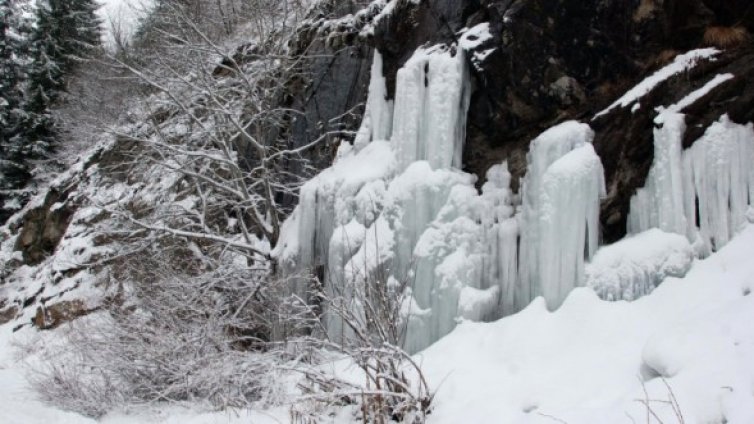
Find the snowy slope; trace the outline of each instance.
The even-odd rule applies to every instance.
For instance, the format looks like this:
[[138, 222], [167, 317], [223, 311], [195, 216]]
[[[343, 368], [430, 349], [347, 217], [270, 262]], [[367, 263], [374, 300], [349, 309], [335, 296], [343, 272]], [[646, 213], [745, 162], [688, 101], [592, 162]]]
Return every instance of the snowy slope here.
[[676, 398], [686, 423], [754, 423], [754, 317], [754, 268], [750, 252], [754, 242], [754, 226], [749, 226], [727, 246], [707, 260], [697, 262], [685, 278], [667, 280], [650, 295], [633, 302], [603, 302], [588, 288], [575, 289], [558, 312], [549, 313], [541, 297], [521, 313], [490, 324], [465, 323], [420, 355], [428, 378], [437, 390], [435, 411], [430, 422], [435, 423], [553, 423], [553, 417], [568, 423], [606, 423], [629, 422], [647, 422], [647, 410], [638, 400], [645, 399], [642, 384], [646, 387], [652, 408], [665, 423], [680, 422], [666, 402], [670, 393], [660, 377], [664, 377]]
[[[718, 253], [695, 263], [688, 275], [681, 279], [670, 278], [649, 295], [630, 303], [600, 301], [589, 288], [576, 289], [557, 312], [549, 313], [541, 297], [523, 312], [492, 323], [465, 323], [417, 357], [436, 392], [435, 407], [429, 423], [552, 423], [554, 418], [570, 423], [611, 423], [646, 422], [647, 410], [641, 403], [645, 386], [652, 410], [666, 423], [679, 423], [667, 402], [669, 391], [659, 376], [664, 377], [677, 400], [686, 423], [754, 423], [754, 295], [754, 263], [749, 259], [754, 240], [754, 226], [749, 226]], [[9, 424], [92, 423], [90, 419], [59, 411], [36, 402], [23, 377], [21, 364], [13, 359], [10, 326], [0, 327], [0, 422]], [[286, 407], [264, 413], [251, 411], [207, 413], [180, 407], [155, 407], [105, 416], [102, 423], [183, 423], [288, 422]], [[22, 330], [20, 337], [28, 337], [33, 330]], [[57, 333], [43, 333], [49, 338]]]

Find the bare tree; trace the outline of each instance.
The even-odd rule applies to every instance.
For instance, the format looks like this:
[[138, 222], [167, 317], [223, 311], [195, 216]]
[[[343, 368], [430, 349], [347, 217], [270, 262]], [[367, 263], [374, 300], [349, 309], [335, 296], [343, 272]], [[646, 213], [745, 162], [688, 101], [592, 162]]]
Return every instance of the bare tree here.
[[[335, 142], [337, 134], [327, 133], [302, 146], [290, 146], [286, 132], [291, 120], [298, 112], [286, 106], [292, 82], [304, 77], [306, 52], [289, 53], [288, 44], [292, 36], [280, 28], [296, 24], [302, 13], [288, 2], [262, 2], [267, 9], [257, 12], [258, 17], [253, 26], [254, 42], [231, 51], [214, 40], [191, 17], [184, 6], [171, 7], [173, 21], [180, 21], [181, 32], [169, 35], [183, 52], [180, 56], [191, 60], [175, 65], [167, 59], [155, 67], [141, 67], [115, 58], [118, 64], [155, 92], [149, 103], [149, 128], [143, 131], [117, 132], [118, 136], [142, 144], [141, 159], [182, 177], [186, 192], [197, 202], [188, 208], [154, 208], [154, 213], [143, 213], [141, 219], [126, 211], [113, 211], [139, 227], [176, 236], [218, 243], [254, 256], [266, 256], [264, 245], [274, 245], [279, 238], [282, 222], [287, 212], [277, 202], [282, 196], [295, 196], [303, 176], [286, 172], [291, 161], [300, 161], [302, 152], [326, 141]], [[189, 72], [184, 72], [188, 62], [191, 66]]]
[[[340, 288], [325, 287], [318, 283], [313, 284], [317, 308], [309, 306], [311, 315], [319, 317], [321, 310], [341, 321], [346, 331], [337, 340], [329, 339], [327, 329], [321, 328], [305, 341], [323, 351], [335, 352], [344, 356], [358, 367], [362, 381], [358, 382], [316, 366], [304, 370], [305, 379], [301, 386], [307, 398], [324, 405], [353, 405], [361, 421], [382, 424], [390, 422], [423, 423], [430, 412], [433, 394], [419, 364], [401, 347], [405, 338], [408, 300], [405, 293], [408, 283], [389, 278], [384, 269], [378, 269], [367, 277], [365, 281], [344, 282]], [[299, 421], [306, 421], [307, 409], [293, 409]], [[313, 321], [321, 325], [323, 320]]]

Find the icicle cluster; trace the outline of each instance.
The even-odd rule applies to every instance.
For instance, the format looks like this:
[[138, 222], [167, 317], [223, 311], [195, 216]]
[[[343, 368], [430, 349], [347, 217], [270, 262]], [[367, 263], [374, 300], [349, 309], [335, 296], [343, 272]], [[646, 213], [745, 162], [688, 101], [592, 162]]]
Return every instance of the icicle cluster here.
[[[602, 166], [590, 143], [593, 136], [590, 126], [570, 121], [547, 132], [533, 142], [524, 189], [523, 214], [517, 214], [516, 198], [510, 189], [511, 177], [505, 162], [490, 168], [480, 194], [475, 187], [476, 177], [459, 171], [469, 102], [469, 78], [463, 51], [440, 46], [417, 51], [398, 73], [395, 104], [387, 99], [380, 54], [375, 55], [365, 117], [353, 145], [343, 144], [334, 165], [304, 185], [297, 209], [286, 223], [276, 256], [294, 263], [291, 271], [316, 270], [331, 295], [346, 299], [354, 310], [359, 310], [364, 286], [379, 281], [404, 289], [405, 348], [417, 352], [451, 331], [460, 319], [489, 320], [518, 311], [538, 295], [545, 295], [551, 307], [558, 307], [572, 287], [583, 283], [584, 260], [596, 250], [599, 196], [604, 192]], [[325, 324], [330, 337], [335, 340], [349, 336], [348, 330], [338, 318], [326, 313]], [[519, 238], [521, 234], [524, 257], [519, 261]], [[304, 295], [304, 286], [296, 288]]]
[[751, 124], [745, 126], [734, 123], [725, 115], [707, 129], [703, 136], [688, 149], [682, 152], [681, 143], [685, 128], [684, 115], [672, 111], [663, 113], [657, 118], [662, 127], [655, 130], [655, 158], [646, 185], [632, 198], [628, 226], [629, 232], [634, 234], [653, 228], [684, 235], [694, 244], [698, 255], [705, 256], [725, 245], [746, 221], [754, 196], [754, 129]]

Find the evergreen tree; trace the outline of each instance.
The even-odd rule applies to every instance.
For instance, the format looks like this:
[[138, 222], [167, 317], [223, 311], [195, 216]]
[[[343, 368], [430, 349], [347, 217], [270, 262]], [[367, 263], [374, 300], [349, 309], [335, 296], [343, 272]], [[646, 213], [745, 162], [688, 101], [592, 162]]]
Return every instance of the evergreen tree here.
[[8, 214], [20, 206], [15, 190], [23, 186], [30, 179], [30, 173], [17, 147], [20, 120], [23, 114], [21, 107], [23, 100], [23, 93], [22, 89], [25, 54], [23, 35], [28, 26], [17, 16], [14, 4], [9, 0], [0, 0], [0, 222], [4, 221]]
[[37, 11], [37, 25], [31, 40], [32, 55], [27, 92], [27, 100], [24, 108], [26, 112], [24, 140], [25, 144], [20, 153], [31, 160], [46, 157], [54, 148], [57, 137], [54, 120], [51, 111], [52, 107], [60, 98], [65, 89], [65, 77], [74, 72], [79, 65], [93, 55], [101, 44], [101, 20], [96, 16], [97, 5], [95, 0], [50, 0], [39, 3]]
[[[15, 208], [28, 194], [34, 161], [47, 158], [55, 148], [59, 139], [52, 111], [54, 106], [60, 101], [66, 87], [66, 79], [85, 61], [96, 53], [101, 44], [101, 22], [96, 13], [98, 6], [96, 0], [38, 0], [34, 28], [26, 38], [26, 47], [22, 42], [24, 37], [12, 37], [19, 30], [11, 28], [14, 21], [12, 0], [0, 0], [0, 94], [0, 124], [3, 129], [0, 134], [0, 223], [4, 221], [10, 204]], [[18, 58], [28, 46], [28, 60], [19, 62]]]
[[59, 0], [53, 0], [48, 3], [40, 2], [37, 11], [36, 27], [31, 40], [31, 50], [32, 60], [29, 71], [26, 101], [24, 108], [26, 114], [23, 124], [24, 131], [17, 146], [17, 154], [29, 160], [38, 159], [47, 155], [51, 149], [55, 138], [54, 123], [51, 112], [52, 105], [58, 98], [64, 88], [63, 73], [64, 52], [61, 41], [60, 17], [56, 15], [61, 11], [52, 8]]

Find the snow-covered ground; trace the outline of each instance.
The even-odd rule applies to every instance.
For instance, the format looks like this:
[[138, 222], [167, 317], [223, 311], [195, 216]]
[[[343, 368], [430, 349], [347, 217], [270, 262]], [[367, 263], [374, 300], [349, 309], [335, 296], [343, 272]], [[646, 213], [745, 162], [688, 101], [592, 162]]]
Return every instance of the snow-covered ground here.
[[[646, 418], [654, 412], [665, 423], [679, 423], [668, 399], [673, 393], [685, 423], [754, 423], [754, 288], [754, 264], [750, 254], [754, 241], [754, 226], [750, 225], [719, 252], [695, 264], [685, 278], [669, 278], [651, 294], [633, 302], [603, 302], [588, 288], [575, 289], [557, 312], [548, 312], [541, 297], [522, 312], [493, 323], [462, 323], [453, 332], [417, 356], [436, 394], [435, 407], [429, 423], [586, 423], [657, 422]], [[9, 424], [92, 423], [90, 419], [41, 404], [30, 390], [10, 339], [34, 335], [29, 329], [12, 336], [10, 324], [0, 327], [0, 422]], [[100, 421], [106, 423], [183, 423], [286, 422], [289, 417], [284, 407], [267, 413], [248, 411], [202, 413], [186, 408], [172, 406], [109, 414]], [[641, 402], [648, 398], [652, 413]], [[46, 337], [56, 337], [55, 333], [44, 333]]]
[[754, 245], [754, 226], [749, 226], [726, 247], [706, 260], [698, 261], [684, 279], [669, 278], [650, 295], [631, 303], [602, 301], [588, 288], [575, 289], [555, 313], [549, 313], [540, 297], [524, 311], [494, 323], [465, 323], [420, 355], [425, 372], [437, 392], [433, 423], [522, 423], [541, 422], [594, 423], [651, 422], [641, 400], [648, 398], [653, 411], [666, 423], [680, 423], [667, 401], [671, 392], [676, 398], [685, 423], [754, 423], [754, 324], [754, 263], [751, 259], [751, 250]]
[[201, 411], [187, 406], [175, 405], [155, 407], [141, 407], [126, 411], [112, 412], [98, 421], [78, 414], [60, 410], [37, 400], [38, 396], [29, 386], [26, 376], [28, 372], [28, 364], [34, 362], [39, 352], [20, 354], [21, 350], [18, 346], [28, 344], [30, 339], [41, 336], [42, 340], [34, 340], [34, 346], [46, 346], [56, 341], [64, 329], [35, 335], [33, 330], [22, 330], [14, 334], [12, 330], [14, 324], [0, 325], [0, 424], [94, 424], [98, 422], [108, 424], [243, 424], [251, 423], [268, 424], [287, 422], [289, 413], [286, 408], [262, 412], [258, 411], [240, 410], [212, 412]]

